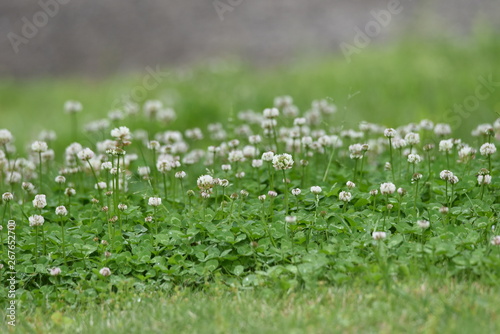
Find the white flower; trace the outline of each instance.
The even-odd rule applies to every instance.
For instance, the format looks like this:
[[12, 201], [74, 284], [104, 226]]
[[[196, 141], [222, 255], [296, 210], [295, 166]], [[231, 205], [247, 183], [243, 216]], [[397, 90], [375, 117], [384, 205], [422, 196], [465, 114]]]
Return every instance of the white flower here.
[[454, 143], [453, 139], [448, 139], [446, 140], [441, 140], [439, 144], [439, 151], [446, 152], [448, 153], [452, 150]]
[[10, 131], [6, 129], [0, 129], [0, 145], [5, 145], [9, 143], [13, 140], [13, 137]]
[[69, 100], [64, 103], [64, 108], [65, 112], [70, 114], [74, 113], [81, 112], [83, 108], [82, 109], [82, 104], [78, 101]]
[[395, 137], [397, 133], [395, 129], [391, 128], [388, 128], [384, 130], [384, 136], [388, 138], [393, 138]]
[[451, 180], [451, 177], [452, 179], [454, 175], [451, 171], [447, 170], [444, 170], [440, 172], [440, 178], [443, 180], [447, 181]]
[[65, 216], [69, 213], [68, 212], [65, 206], [59, 206], [57, 207], [56, 207], [55, 211], [56, 215], [61, 216]]
[[297, 217], [295, 216], [286, 216], [285, 218], [285, 222], [288, 223], [292, 224], [296, 222], [297, 221]]
[[157, 197], [150, 197], [148, 200], [148, 205], [155, 207], [156, 207], [162, 204], [161, 198]]
[[273, 162], [273, 167], [278, 170], [282, 170], [291, 169], [294, 163], [292, 156], [289, 154], [286, 153], [282, 154], [276, 155], [273, 157], [272, 164]]
[[420, 127], [425, 130], [432, 130], [434, 127], [434, 123], [432, 121], [425, 119], [420, 122]]
[[407, 161], [412, 164], [416, 164], [420, 163], [422, 159], [421, 159], [420, 155], [411, 153], [413, 154], [409, 154], [407, 158]]
[[234, 150], [230, 152], [229, 151], [228, 158], [229, 162], [240, 162], [245, 161], [245, 157], [244, 156], [243, 151], [239, 150]]
[[306, 118], [300, 117], [302, 118], [295, 118], [294, 121], [294, 125], [297, 126], [302, 126], [306, 124]]
[[38, 209], [43, 209], [47, 204], [46, 199], [46, 195], [42, 194], [37, 194], [39, 195], [36, 195], [33, 201], [33, 206]]
[[269, 191], [268, 192], [268, 196], [271, 197], [277, 197], [277, 192], [275, 191], [271, 190]]
[[80, 160], [86, 161], [92, 159], [95, 155], [93, 151], [89, 148], [85, 148], [79, 152], [78, 153], [77, 155]]
[[175, 173], [175, 178], [180, 179], [181, 179], [185, 178], [187, 174], [185, 173], [187, 172], [181, 171]]
[[259, 195], [258, 198], [260, 201], [265, 201], [266, 197], [266, 196], [264, 193], [263, 195]]
[[8, 202], [12, 200], [13, 200], [14, 197], [12, 193], [8, 192], [2, 194], [2, 199], [4, 202]]
[[425, 229], [429, 228], [430, 224], [430, 222], [426, 220], [419, 220], [418, 219], [417, 224], [420, 228]]
[[356, 184], [355, 183], [351, 181], [347, 181], [346, 184], [347, 188], [352, 189], [356, 187]]
[[491, 244], [496, 246], [500, 246], [500, 236], [494, 236], [491, 241]]
[[256, 168], [260, 168], [262, 166], [263, 162], [263, 160], [259, 159], [255, 159], [253, 160], [252, 161], [252, 167]]
[[266, 152], [265, 151], [262, 155], [262, 159], [263, 161], [267, 161], [268, 162], [273, 160], [274, 156], [274, 152], [270, 151]]
[[410, 145], [418, 145], [420, 142], [420, 135], [417, 133], [410, 132], [406, 134], [404, 140]]
[[486, 156], [488, 156], [493, 154], [496, 152], [496, 148], [494, 144], [490, 143], [485, 143], [480, 147], [480, 151], [481, 155]]
[[99, 272], [102, 276], [106, 277], [111, 275], [111, 270], [107, 267], [103, 267], [103, 268], [99, 270]]
[[301, 194], [301, 189], [299, 188], [295, 188], [291, 190], [292, 195], [297, 196]]
[[276, 108], [267, 108], [269, 109], [264, 109], [263, 114], [264, 117], [270, 119], [271, 119], [275, 118], [279, 116], [279, 110]]
[[477, 176], [477, 180], [479, 185], [486, 185], [491, 184], [491, 175], [487, 174], [485, 175], [479, 175]]
[[50, 275], [53, 276], [57, 276], [61, 274], [61, 269], [59, 267], [56, 267], [49, 269]]
[[201, 190], [205, 190], [210, 189], [212, 188], [214, 184], [214, 180], [212, 176], [208, 175], [201, 175], [197, 180], [197, 185]]
[[138, 168], [138, 172], [139, 176], [143, 176], [141, 177], [148, 176], [150, 173], [150, 167], [148, 166], [139, 166]]
[[34, 152], [43, 152], [47, 151], [48, 147], [47, 143], [43, 141], [34, 141], [31, 146], [31, 150]]
[[376, 231], [372, 233], [372, 238], [375, 240], [381, 240], [386, 238], [386, 232], [385, 232]]
[[40, 215], [33, 215], [29, 217], [29, 223], [30, 227], [41, 226], [44, 224], [44, 217]]
[[115, 139], [123, 141], [126, 140], [130, 140], [131, 138], [131, 134], [129, 128], [125, 127], [126, 126], [121, 126], [121, 127], [113, 129], [110, 133], [112, 137], [117, 138]]
[[396, 187], [393, 183], [387, 182], [389, 183], [382, 183], [380, 187], [380, 190], [381, 194], [385, 195], [386, 194], [391, 194], [395, 192], [396, 191]]
[[316, 195], [320, 194], [322, 192], [322, 188], [318, 186], [312, 186], [310, 189], [311, 193], [312, 193]]
[[108, 161], [107, 162], [103, 162], [101, 165], [101, 169], [106, 170], [111, 170], [113, 167], [112, 162]]
[[373, 189], [369, 191], [369, 192], [371, 196], [374, 196], [378, 195], [378, 191], [377, 189]]
[[107, 186], [106, 182], [101, 182], [103, 181], [96, 183], [94, 187], [97, 190], [102, 190], [107, 188]]
[[435, 134], [439, 136], [443, 136], [451, 134], [451, 128], [448, 124], [442, 123], [438, 123], [437, 125], [436, 123], [434, 130]]
[[58, 175], [57, 177], [56, 175], [55, 182], [59, 184], [64, 184], [66, 182], [66, 178], [64, 176], [60, 175]]
[[349, 202], [352, 198], [352, 194], [350, 192], [342, 191], [339, 194], [339, 200], [346, 202]]

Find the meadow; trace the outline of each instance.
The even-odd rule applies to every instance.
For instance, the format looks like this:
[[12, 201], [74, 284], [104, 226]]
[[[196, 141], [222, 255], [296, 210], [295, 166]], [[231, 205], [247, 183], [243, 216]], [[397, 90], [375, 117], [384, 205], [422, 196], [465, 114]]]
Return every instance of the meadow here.
[[[398, 45], [364, 50], [348, 65], [343, 58], [300, 60], [277, 69], [251, 69], [236, 61], [214, 61], [191, 68], [164, 70], [109, 79], [42, 78], [29, 82], [4, 79], [0, 82], [2, 114], [0, 142], [2, 238], [1, 261], [2, 331], [34, 333], [136, 333], [251, 333], [412, 332], [447, 333], [492, 332], [498, 330], [500, 310], [496, 302], [500, 265], [498, 158], [497, 146], [500, 136], [499, 68], [495, 65], [500, 46], [490, 34], [479, 32], [474, 38], [451, 42], [410, 40]], [[16, 271], [15, 285], [8, 281]]]

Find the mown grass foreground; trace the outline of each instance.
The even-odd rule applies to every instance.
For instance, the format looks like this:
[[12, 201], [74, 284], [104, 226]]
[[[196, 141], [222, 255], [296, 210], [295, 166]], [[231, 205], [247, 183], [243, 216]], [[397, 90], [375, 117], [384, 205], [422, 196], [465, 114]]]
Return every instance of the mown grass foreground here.
[[[457, 135], [450, 123], [421, 119], [391, 127], [366, 121], [352, 126], [343, 121], [346, 113], [328, 99], [312, 100], [307, 108], [297, 108], [292, 97], [279, 95], [265, 110], [235, 112], [222, 122], [213, 121], [198, 127], [183, 127], [176, 124], [177, 112], [158, 99], [125, 103], [104, 118], [81, 124], [82, 104], [70, 100], [63, 104], [71, 134], [57, 138], [57, 133], [45, 132], [24, 150], [13, 141], [24, 134], [0, 129], [2, 256], [0, 275], [6, 283], [15, 270], [16, 283], [2, 285], [0, 292], [7, 305], [15, 304], [17, 325], [25, 331], [112, 332], [121, 330], [155, 332], [261, 332], [404, 331], [410, 326], [417, 331], [448, 332], [482, 329], [493, 330], [497, 323], [498, 308], [493, 303], [500, 271], [498, 152], [500, 120], [492, 111], [487, 123], [476, 124], [472, 136]], [[4, 308], [7, 329], [10, 311]]]

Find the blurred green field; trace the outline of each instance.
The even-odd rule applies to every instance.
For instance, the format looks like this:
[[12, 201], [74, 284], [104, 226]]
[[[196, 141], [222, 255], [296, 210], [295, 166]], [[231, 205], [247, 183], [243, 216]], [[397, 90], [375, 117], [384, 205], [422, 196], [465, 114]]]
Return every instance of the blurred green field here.
[[[341, 55], [329, 58], [303, 60], [270, 68], [252, 68], [237, 62], [210, 61], [190, 68], [166, 70], [168, 76], [160, 77], [157, 86], [150, 90], [136, 102], [141, 104], [147, 99], [160, 99], [175, 109], [178, 116], [176, 128], [199, 126], [204, 128], [208, 123], [229, 117], [240, 110], [252, 109], [259, 111], [272, 105], [274, 96], [291, 95], [301, 111], [307, 110], [312, 100], [324, 98], [333, 100], [339, 108], [337, 119], [348, 126], [356, 126], [360, 120], [382, 123], [388, 126], [395, 126], [427, 117], [437, 122], [451, 122], [458, 126], [456, 135], [467, 136], [479, 122], [492, 122], [500, 113], [500, 83], [482, 100], [463, 117], [452, 111], [453, 105], [459, 103], [474, 95], [482, 77], [500, 82], [500, 69], [497, 65], [500, 52], [500, 40], [490, 33], [480, 32], [468, 39], [423, 41], [411, 39], [396, 45], [365, 48], [348, 63]], [[70, 136], [69, 120], [62, 107], [67, 99], [80, 100], [84, 106], [80, 124], [98, 118], [103, 118], [116, 104], [116, 100], [137, 90], [145, 91], [142, 83], [149, 74], [147, 68], [142, 72], [106, 79], [74, 78], [42, 78], [26, 81], [4, 78], [0, 79], [0, 128], [9, 128], [16, 137], [18, 147], [34, 139], [42, 129], [53, 129], [62, 137]]]

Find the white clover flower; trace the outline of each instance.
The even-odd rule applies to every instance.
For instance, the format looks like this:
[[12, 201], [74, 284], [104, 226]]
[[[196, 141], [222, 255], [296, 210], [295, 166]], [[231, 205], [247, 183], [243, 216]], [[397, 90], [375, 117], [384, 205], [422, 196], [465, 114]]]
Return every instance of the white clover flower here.
[[449, 183], [453, 185], [458, 183], [459, 182], [459, 178], [455, 175], [453, 175], [449, 180], [448, 179]]
[[112, 163], [113, 162], [106, 161], [108, 162], [103, 162], [101, 165], [101, 169], [104, 170], [111, 170], [113, 168]]
[[294, 121], [294, 125], [297, 126], [302, 126], [306, 124], [306, 118], [300, 117], [302, 118], [295, 118]]
[[311, 193], [312, 193], [316, 195], [320, 194], [322, 192], [322, 188], [318, 186], [312, 186], [310, 189]]
[[42, 141], [36, 141], [31, 144], [31, 150], [34, 152], [40, 152], [38, 153], [44, 152], [48, 150], [48, 146], [46, 142]]
[[492, 143], [485, 143], [480, 147], [480, 151], [481, 155], [485, 156], [489, 156], [495, 153], [496, 151], [496, 146]]
[[210, 189], [212, 188], [214, 184], [214, 180], [212, 176], [208, 175], [201, 175], [197, 180], [197, 185], [201, 190], [205, 190]]
[[245, 172], [243, 171], [237, 173], [236, 172], [235, 177], [240, 179], [244, 177], [245, 176]]
[[285, 222], [291, 224], [292, 224], [296, 223], [297, 219], [297, 217], [295, 216], [286, 216], [285, 218]]
[[44, 217], [40, 215], [33, 215], [28, 218], [29, 219], [29, 223], [30, 227], [42, 226], [44, 223]]
[[222, 166], [221, 164], [221, 169], [226, 172], [231, 170], [232, 168], [233, 167], [229, 164], [223, 164]]
[[440, 177], [442, 180], [449, 181], [452, 177], [453, 179], [454, 174], [450, 171], [448, 170], [444, 170], [440, 172]]
[[43, 194], [40, 194], [36, 195], [33, 201], [33, 206], [38, 209], [43, 209], [47, 204], [46, 197], [47, 196]]
[[56, 215], [61, 216], [65, 216], [69, 213], [68, 212], [65, 206], [59, 206], [57, 207], [56, 207], [55, 211]]
[[295, 188], [291, 190], [292, 195], [297, 196], [301, 194], [301, 189], [299, 188]]
[[358, 143], [359, 144], [353, 144], [349, 146], [350, 158], [353, 159], [362, 159], [365, 151], [363, 145]]
[[372, 238], [375, 240], [380, 240], [385, 239], [387, 235], [386, 236], [386, 232], [374, 231], [372, 234]]
[[181, 171], [175, 173], [175, 178], [180, 179], [181, 179], [185, 178], [187, 174], [185, 173], [187, 172]]
[[425, 229], [429, 228], [430, 224], [430, 222], [426, 220], [419, 220], [418, 219], [417, 224], [420, 228]]
[[160, 149], [161, 146], [159, 142], [155, 140], [151, 140], [150, 142], [149, 140], [147, 147], [152, 150], [156, 150]]
[[265, 201], [266, 197], [266, 196], [264, 193], [263, 195], [259, 195], [258, 198], [260, 201]]
[[10, 202], [14, 198], [13, 194], [9, 192], [6, 192], [2, 194], [2, 200], [5, 202]]
[[491, 184], [491, 175], [487, 174], [485, 175], [481, 175], [481, 174], [477, 176], [477, 180], [479, 185], [487, 185]]
[[447, 139], [445, 140], [441, 140], [439, 144], [439, 151], [446, 152], [448, 153], [452, 150], [454, 143], [453, 139]]
[[410, 132], [406, 134], [404, 140], [410, 145], [418, 145], [420, 142], [420, 136], [418, 133]]
[[387, 183], [382, 183], [380, 187], [380, 193], [384, 195], [388, 194], [392, 194], [396, 191], [396, 187], [393, 183], [389, 182]]
[[261, 159], [253, 159], [252, 162], [252, 167], [255, 168], [260, 168], [263, 164], [263, 160]]
[[417, 164], [421, 162], [422, 160], [422, 159], [419, 154], [415, 154], [411, 153], [413, 154], [409, 154], [407, 158], [407, 161], [412, 164]]
[[355, 183], [351, 181], [347, 181], [346, 184], [347, 188], [352, 189], [356, 187], [356, 184]]
[[469, 146], [464, 146], [458, 151], [458, 155], [461, 161], [465, 162], [469, 160], [474, 159], [475, 157], [476, 150]]
[[443, 136], [450, 135], [451, 133], [451, 129], [450, 125], [443, 123], [439, 123], [435, 125], [434, 130], [435, 134], [439, 136]]
[[276, 191], [272, 190], [270, 190], [267, 195], [272, 198], [277, 197], [277, 195], [278, 195]]
[[292, 156], [289, 154], [286, 153], [282, 154], [276, 155], [273, 157], [272, 164], [273, 162], [273, 167], [278, 170], [282, 170], [291, 169], [294, 163]]
[[491, 241], [491, 244], [495, 246], [500, 246], [500, 236], [494, 236]]
[[224, 187], [228, 187], [230, 183], [229, 182], [227, 179], [221, 179], [219, 182], [219, 184], [220, 186], [226, 188]]
[[407, 143], [405, 139], [399, 138], [394, 138], [392, 142], [392, 147], [396, 149], [398, 149], [403, 148], [407, 146]]
[[432, 130], [434, 128], [434, 124], [431, 120], [425, 119], [420, 122], [420, 127], [425, 130]]
[[249, 143], [253, 145], [256, 144], [258, 144], [262, 142], [262, 139], [260, 135], [252, 135], [248, 137]]
[[375, 196], [378, 195], [378, 191], [377, 189], [373, 189], [369, 191], [369, 193], [371, 196]]
[[148, 176], [150, 173], [150, 167], [148, 166], [139, 166], [138, 168], [138, 172], [139, 176], [143, 176], [141, 177]]
[[49, 269], [49, 272], [51, 276], [57, 276], [61, 274], [61, 269], [59, 267], [56, 267]]
[[268, 119], [273, 119], [279, 116], [279, 110], [276, 108], [266, 108], [268, 109], [264, 109], [263, 114], [264, 117]]
[[441, 206], [439, 210], [441, 214], [447, 214], [449, 212], [449, 208], [445, 206]]
[[242, 150], [232, 150], [234, 151], [230, 151], [228, 155], [228, 161], [233, 163], [234, 162], [240, 162], [245, 161], [245, 158]]
[[69, 100], [64, 103], [64, 109], [66, 113], [71, 114], [81, 112], [83, 108], [82, 109], [82, 104], [78, 101]]
[[352, 194], [350, 192], [342, 191], [339, 194], [339, 200], [344, 201], [342, 202], [347, 202], [351, 201], [352, 197]]
[[401, 187], [397, 189], [397, 193], [401, 196], [403, 196], [407, 193], [405, 189]]
[[397, 131], [394, 129], [392, 128], [388, 128], [384, 130], [384, 136], [388, 138], [393, 138], [397, 135]]
[[73, 188], [68, 187], [68, 188], [65, 189], [65, 195], [69, 197], [76, 195], [76, 190]]
[[55, 182], [59, 184], [64, 184], [66, 182], [66, 178], [64, 176], [60, 175], [58, 175], [57, 177], [56, 175]]
[[84, 149], [77, 153], [77, 155], [80, 160], [87, 161], [91, 159], [95, 156], [95, 153], [89, 148], [84, 148]]
[[107, 188], [107, 186], [106, 182], [101, 182], [103, 181], [96, 183], [94, 186], [95, 189], [98, 190], [103, 190]]
[[125, 127], [126, 126], [122, 126], [111, 130], [110, 135], [116, 139], [119, 140], [123, 141], [130, 140], [131, 138], [131, 134], [129, 128]]
[[158, 171], [162, 172], [160, 173], [165, 173], [169, 171], [173, 168], [173, 165], [171, 161], [167, 159], [159, 159], [157, 162], [156, 166]]
[[102, 276], [106, 277], [111, 275], [111, 271], [108, 267], [104, 267], [100, 269], [99, 272]]
[[10, 143], [13, 139], [13, 137], [10, 131], [6, 129], [0, 129], [0, 145], [2, 145], [2, 146]]
[[262, 160], [268, 162], [272, 161], [274, 157], [274, 152], [270, 151], [266, 152], [265, 151], [262, 155]]
[[118, 206], [117, 206], [120, 211], [124, 211], [127, 210], [128, 206], [127, 205], [123, 203], [119, 203]]
[[162, 204], [161, 198], [157, 197], [149, 197], [148, 201], [148, 205], [155, 207], [156, 207]]

